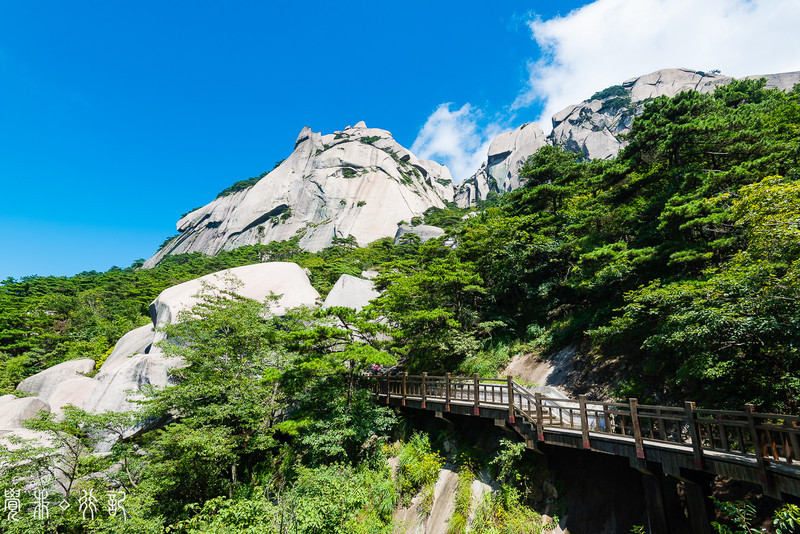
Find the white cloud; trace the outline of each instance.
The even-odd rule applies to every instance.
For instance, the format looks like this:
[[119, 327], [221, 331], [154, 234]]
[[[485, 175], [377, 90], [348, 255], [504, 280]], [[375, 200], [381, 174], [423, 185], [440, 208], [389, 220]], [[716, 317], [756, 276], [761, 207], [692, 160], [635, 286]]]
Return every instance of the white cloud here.
[[468, 103], [456, 110], [450, 111], [451, 102], [440, 105], [428, 118], [411, 147], [411, 151], [419, 158], [434, 160], [448, 167], [456, 182], [460, 182], [475, 172], [486, 158], [490, 142], [501, 130], [497, 124], [479, 125], [481, 114]]
[[594, 92], [636, 76], [664, 68], [681, 67], [703, 70], [719, 69], [726, 75], [739, 76], [800, 70], [800, 2], [792, 0], [597, 0], [564, 16], [546, 20], [536, 19], [528, 23], [534, 39], [542, 51], [542, 56], [529, 64], [529, 85], [511, 106], [514, 111], [536, 102], [544, 105], [539, 121], [546, 130], [550, 128], [552, 115], [567, 106], [588, 99]]

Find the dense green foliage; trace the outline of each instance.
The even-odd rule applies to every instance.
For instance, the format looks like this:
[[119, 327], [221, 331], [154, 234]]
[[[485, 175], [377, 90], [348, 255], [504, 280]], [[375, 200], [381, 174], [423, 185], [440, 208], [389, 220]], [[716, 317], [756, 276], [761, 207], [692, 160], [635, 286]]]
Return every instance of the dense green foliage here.
[[[178, 321], [164, 329], [167, 339], [160, 345], [168, 356], [180, 356], [185, 364], [173, 372], [174, 384], [162, 389], [148, 389], [142, 407], [137, 413], [92, 415], [69, 407], [63, 419], [46, 412], [25, 422], [29, 429], [44, 432], [50, 437], [51, 446], [19, 441], [10, 450], [0, 446], [0, 465], [15, 465], [2, 470], [1, 489], [58, 485], [74, 501], [90, 489], [103, 496], [120, 486], [125, 494], [130, 523], [106, 514], [91, 524], [92, 531], [160, 532], [166, 526], [176, 532], [239, 531], [292, 532], [315, 533], [378, 533], [388, 524], [396, 499], [380, 446], [396, 422], [390, 408], [376, 406], [364, 389], [355, 390], [352, 376], [369, 362], [393, 363], [391, 358], [369, 344], [369, 332], [342, 340], [343, 329], [331, 326], [330, 319], [336, 316], [356, 325], [367, 321], [350, 310], [334, 309], [329, 314], [314, 316], [302, 308], [278, 317], [269, 313], [270, 302], [260, 303], [236, 295], [237, 281], [232, 278], [224, 289], [205, 287], [196, 306], [179, 314]], [[25, 532], [34, 527], [46, 532], [83, 531], [88, 521], [74, 509], [46, 520], [1, 523], [12, 532]], [[157, 421], [168, 412], [175, 420], [133, 439], [121, 439], [136, 421]], [[91, 454], [96, 446], [108, 434], [117, 439], [108, 457]]]

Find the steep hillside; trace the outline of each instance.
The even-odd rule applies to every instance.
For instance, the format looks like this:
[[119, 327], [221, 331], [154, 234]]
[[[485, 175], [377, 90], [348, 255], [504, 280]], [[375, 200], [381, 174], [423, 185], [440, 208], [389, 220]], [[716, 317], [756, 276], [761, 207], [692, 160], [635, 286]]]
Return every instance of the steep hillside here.
[[368, 127], [361, 121], [355, 127], [325, 135], [304, 128], [296, 140], [293, 153], [277, 167], [250, 187], [219, 197], [205, 206], [185, 215], [177, 224], [179, 235], [164, 245], [143, 267], [153, 267], [167, 255], [200, 251], [209, 255], [241, 246], [287, 240], [299, 235], [299, 245], [306, 250], [318, 251], [331, 244], [334, 238], [346, 238], [352, 235], [360, 245], [395, 235], [399, 221], [409, 221], [431, 207], [442, 207], [453, 198], [452, 178], [447, 168], [431, 161], [420, 160], [396, 142], [388, 131]]

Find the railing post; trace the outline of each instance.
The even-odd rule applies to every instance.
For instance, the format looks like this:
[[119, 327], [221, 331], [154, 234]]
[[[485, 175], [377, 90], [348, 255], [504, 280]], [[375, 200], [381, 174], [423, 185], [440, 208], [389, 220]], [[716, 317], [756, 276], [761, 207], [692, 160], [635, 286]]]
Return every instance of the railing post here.
[[703, 470], [703, 457], [702, 446], [696, 420], [695, 403], [693, 402], [685, 402], [685, 407], [686, 421], [689, 429], [693, 451], [695, 468], [699, 470]]
[[445, 411], [450, 412], [451, 387], [451, 373], [447, 372], [445, 376]]
[[746, 404], [745, 409], [750, 433], [754, 448], [754, 452], [756, 457], [760, 480], [765, 487], [769, 484], [769, 480], [767, 476], [766, 467], [766, 463], [756, 426], [754, 416], [754, 404]]
[[479, 377], [478, 373], [474, 373], [474, 388], [473, 392], [474, 396], [474, 415], [479, 415], [480, 413], [479, 404], [480, 406], [479, 383]]
[[544, 437], [543, 428], [543, 417], [542, 396], [540, 392], [536, 392], [535, 395], [536, 410], [537, 424], [537, 440], [543, 442], [545, 441]]
[[427, 372], [423, 372], [422, 375], [422, 408], [425, 409], [426, 407], [426, 403], [427, 391], [426, 387], [427, 376]]
[[643, 442], [640, 423], [638, 415], [638, 400], [635, 398], [630, 398], [629, 401], [634, 437], [635, 441], [636, 453], [637, 458], [644, 459], [645, 455], [643, 446]]
[[509, 423], [515, 423], [514, 406], [514, 401], [513, 394], [514, 396], [513, 387], [513, 381], [510, 375], [507, 378], [508, 402], [508, 408], [509, 412], [508, 416], [509, 420]]
[[786, 420], [783, 425], [787, 427], [785, 442], [786, 454], [787, 463], [791, 464], [798, 459], [798, 440], [796, 435], [793, 431], [797, 429], [797, 424], [795, 421], [791, 421]]
[[404, 406], [406, 405], [407, 385], [407, 381], [408, 373], [404, 371], [402, 378], [402, 390], [401, 388], [402, 398], [401, 405]]
[[588, 416], [586, 404], [586, 395], [579, 395], [579, 404], [581, 425], [582, 439], [582, 445], [584, 449], [590, 449]]
[[386, 401], [387, 405], [390, 404], [391, 388], [391, 379], [389, 375], [385, 375], [386, 387]]

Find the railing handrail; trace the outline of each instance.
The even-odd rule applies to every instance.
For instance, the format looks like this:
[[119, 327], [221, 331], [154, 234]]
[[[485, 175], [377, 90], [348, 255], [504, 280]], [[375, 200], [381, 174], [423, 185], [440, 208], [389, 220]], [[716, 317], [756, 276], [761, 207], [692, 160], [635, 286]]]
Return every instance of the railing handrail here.
[[549, 397], [529, 390], [510, 378], [482, 378], [477, 375], [463, 376], [409, 375], [404, 373], [396, 375], [378, 375], [376, 393], [386, 396], [387, 404], [391, 398], [399, 398], [404, 407], [407, 399], [421, 399], [423, 408], [428, 403], [444, 403], [448, 412], [451, 404], [474, 405], [474, 414], [478, 416], [481, 408], [497, 409], [507, 405], [509, 422], [519, 415], [536, 426], [539, 437], [547, 427], [581, 429], [585, 449], [590, 447], [591, 434], [615, 434], [635, 442], [638, 457], [644, 458], [644, 441], [666, 442], [683, 446], [692, 451], [696, 467], [702, 467], [704, 452], [720, 451], [756, 458], [760, 472], [765, 475], [764, 468], [772, 462], [799, 469], [800, 416], [756, 412], [752, 405], [747, 405], [743, 411], [699, 408], [689, 401], [682, 407], [639, 404], [635, 398], [625, 402], [589, 401], [582, 395], [578, 399]]

